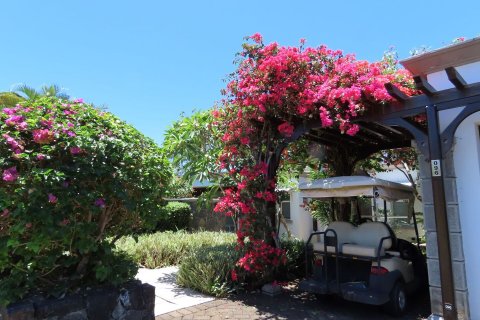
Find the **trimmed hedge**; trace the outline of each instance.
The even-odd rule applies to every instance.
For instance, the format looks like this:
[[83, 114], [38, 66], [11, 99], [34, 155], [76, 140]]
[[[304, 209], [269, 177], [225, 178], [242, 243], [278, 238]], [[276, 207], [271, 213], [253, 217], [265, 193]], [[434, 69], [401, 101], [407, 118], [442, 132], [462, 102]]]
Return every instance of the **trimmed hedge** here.
[[236, 234], [224, 232], [207, 232], [189, 233], [183, 230], [175, 232], [170, 231], [164, 232], [159, 232], [152, 234], [144, 234], [135, 239], [133, 236], [124, 237], [118, 240], [116, 244], [116, 250], [124, 252], [133, 257], [137, 264], [149, 268], [157, 268], [175, 265], [180, 265], [187, 256], [191, 253], [206, 247], [213, 247], [228, 244], [234, 245], [236, 241]]
[[189, 228], [190, 223], [192, 216], [192, 211], [190, 205], [186, 203], [178, 202], [170, 202], [162, 209], [165, 209], [159, 220], [157, 224], [157, 231], [168, 231], [185, 230]]

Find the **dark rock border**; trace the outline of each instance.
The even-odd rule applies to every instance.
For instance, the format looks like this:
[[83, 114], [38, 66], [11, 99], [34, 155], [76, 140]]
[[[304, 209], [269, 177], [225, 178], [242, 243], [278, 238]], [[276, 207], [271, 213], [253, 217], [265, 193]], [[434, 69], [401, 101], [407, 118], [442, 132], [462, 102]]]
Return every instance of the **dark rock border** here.
[[68, 295], [60, 299], [47, 299], [39, 297], [31, 298], [27, 299], [11, 304], [6, 308], [0, 309], [0, 320], [154, 320], [155, 292], [155, 287], [148, 284], [142, 284], [140, 281], [136, 280], [119, 287], [114, 287], [108, 286], [85, 290], [81, 293]]

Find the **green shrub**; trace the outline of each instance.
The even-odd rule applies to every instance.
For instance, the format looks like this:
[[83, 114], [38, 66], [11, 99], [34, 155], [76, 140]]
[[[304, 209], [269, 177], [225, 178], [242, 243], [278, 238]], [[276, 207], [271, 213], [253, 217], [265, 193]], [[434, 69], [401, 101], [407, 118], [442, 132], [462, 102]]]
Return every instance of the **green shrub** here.
[[155, 143], [108, 112], [103, 112], [80, 100], [72, 101], [63, 100], [53, 97], [43, 97], [38, 99], [26, 101], [12, 108], [5, 108], [0, 111], [0, 303], [4, 304], [22, 297], [31, 290], [40, 290], [52, 293], [57, 293], [80, 286], [102, 283], [119, 283], [134, 276], [136, 268], [126, 255], [113, 250], [115, 238], [154, 225], [155, 218], [160, 214], [163, 192], [171, 177], [168, 161]]
[[13, 107], [18, 103], [19, 103], [24, 100], [21, 96], [16, 93], [12, 92], [0, 92], [0, 109], [3, 107]]
[[192, 211], [190, 205], [186, 203], [178, 202], [169, 202], [164, 208], [163, 212], [157, 224], [157, 229], [160, 231], [172, 231], [188, 229], [191, 219], [192, 215]]
[[[236, 248], [234, 241], [221, 245], [202, 247], [192, 251], [180, 261], [180, 267], [177, 279], [178, 284], [215, 296], [223, 296], [232, 291], [233, 288], [237, 288], [243, 286], [249, 289], [253, 289], [273, 280], [279, 280], [283, 281], [296, 279], [304, 276], [305, 272], [304, 256], [305, 242], [295, 239], [288, 240], [282, 239], [281, 244], [286, 253], [287, 260], [285, 264], [280, 266], [275, 270], [268, 274], [264, 274], [262, 278], [254, 277], [241, 271], [236, 265], [237, 262], [244, 253]], [[200, 235], [200, 233], [194, 235]]]
[[301, 240], [292, 238], [294, 239], [281, 239], [281, 246], [285, 251], [287, 259], [285, 265], [279, 266], [276, 276], [277, 280], [290, 280], [303, 277], [305, 276], [305, 242]]
[[166, 232], [160, 232], [152, 234], [144, 234], [136, 238], [132, 236], [123, 237], [116, 242], [117, 251], [124, 251], [130, 256], [140, 265], [149, 268], [156, 268], [175, 265], [179, 265], [187, 255], [204, 247], [212, 247], [227, 244], [235, 244], [237, 236], [233, 233], [221, 232], [207, 232], [189, 233], [185, 231], [174, 232], [168, 231]]
[[182, 286], [188, 287], [210, 295], [221, 297], [231, 292], [233, 285], [231, 278], [231, 273], [235, 266], [236, 262], [241, 257], [233, 244], [201, 248], [193, 252], [182, 261], [177, 276], [177, 283]]

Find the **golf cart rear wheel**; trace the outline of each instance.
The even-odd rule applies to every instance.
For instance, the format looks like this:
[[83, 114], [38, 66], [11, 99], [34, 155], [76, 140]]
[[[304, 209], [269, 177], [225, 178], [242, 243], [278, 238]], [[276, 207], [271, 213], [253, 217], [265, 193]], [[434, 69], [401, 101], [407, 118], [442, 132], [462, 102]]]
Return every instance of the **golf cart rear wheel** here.
[[395, 283], [395, 284], [390, 294], [390, 301], [383, 306], [385, 311], [394, 316], [399, 316], [405, 313], [407, 305], [407, 297], [405, 289], [404, 283], [399, 281]]

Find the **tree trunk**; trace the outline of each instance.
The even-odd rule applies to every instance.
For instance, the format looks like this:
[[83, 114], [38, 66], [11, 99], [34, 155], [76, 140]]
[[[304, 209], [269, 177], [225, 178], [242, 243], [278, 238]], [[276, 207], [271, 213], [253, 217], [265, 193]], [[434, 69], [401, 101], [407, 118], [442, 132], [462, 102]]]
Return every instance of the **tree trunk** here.
[[[332, 170], [333, 176], [352, 176], [354, 169], [356, 161], [357, 163], [357, 158], [353, 155], [351, 150], [347, 150], [342, 148], [337, 148], [327, 147], [325, 155], [325, 160], [329, 165]], [[351, 203], [349, 198], [346, 198], [345, 201], [339, 203], [337, 207], [336, 206], [337, 211], [335, 216], [338, 221], [349, 221], [351, 213]]]

